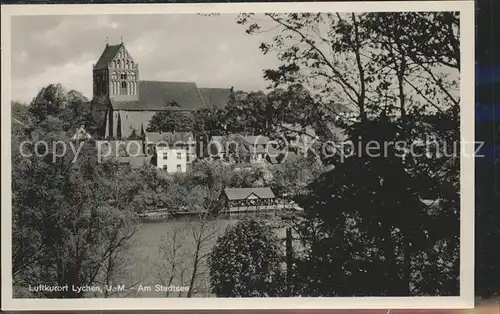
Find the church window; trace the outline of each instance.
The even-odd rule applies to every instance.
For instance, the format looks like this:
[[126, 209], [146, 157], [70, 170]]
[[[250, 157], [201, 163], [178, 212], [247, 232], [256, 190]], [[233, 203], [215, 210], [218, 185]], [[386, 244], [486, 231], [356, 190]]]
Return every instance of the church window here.
[[131, 67], [133, 70], [134, 66], [134, 61], [131, 61]]
[[126, 95], [127, 93], [127, 82], [122, 82], [121, 85], [121, 93], [122, 95]]
[[130, 65], [129, 60], [126, 60], [126, 68], [129, 69], [130, 67]]
[[117, 66], [116, 60], [113, 60], [112, 64], [113, 68], [116, 68]]
[[120, 68], [121, 67], [121, 63], [119, 62], [122, 60], [117, 60], [117, 67]]
[[114, 72], [112, 74], [112, 79], [117, 79], [117, 74], [118, 73]]
[[127, 74], [123, 72], [122, 74], [121, 72], [121, 79], [127, 79]]

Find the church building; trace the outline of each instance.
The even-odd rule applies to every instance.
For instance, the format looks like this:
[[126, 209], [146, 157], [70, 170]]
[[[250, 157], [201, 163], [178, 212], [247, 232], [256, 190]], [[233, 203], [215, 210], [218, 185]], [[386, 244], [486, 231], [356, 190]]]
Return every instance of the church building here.
[[93, 67], [93, 87], [92, 114], [97, 127], [97, 132], [99, 136], [106, 138], [125, 139], [134, 134], [138, 135], [143, 134], [147, 129], [150, 121], [154, 114], [160, 111], [167, 110], [191, 112], [204, 107], [217, 106], [225, 106], [229, 98], [231, 88], [199, 88], [195, 82], [176, 82], [140, 80], [139, 64], [134, 60], [123, 43], [116, 45], [106, 45], [104, 50], [97, 62]]

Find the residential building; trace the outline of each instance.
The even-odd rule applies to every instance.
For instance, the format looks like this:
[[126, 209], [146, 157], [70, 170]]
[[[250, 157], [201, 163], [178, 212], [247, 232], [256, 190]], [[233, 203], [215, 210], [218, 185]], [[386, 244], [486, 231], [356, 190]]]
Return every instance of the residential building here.
[[145, 156], [143, 142], [139, 140], [96, 140], [96, 146], [98, 155], [104, 158], [119, 157], [141, 157]]
[[196, 144], [192, 132], [145, 132], [145, 146], [149, 155], [153, 155], [154, 161], [157, 167], [165, 170], [170, 173], [179, 172], [187, 172], [196, 158]]
[[187, 167], [186, 150], [181, 148], [158, 147], [156, 151], [156, 166], [164, 170], [169, 173], [179, 173], [187, 171]]
[[268, 156], [278, 155], [278, 152], [275, 146], [270, 144], [270, 139], [267, 137], [262, 135], [250, 136], [245, 136], [237, 134], [233, 134], [226, 136], [213, 136], [208, 144], [207, 153], [206, 157], [213, 159], [218, 159], [225, 160], [237, 163], [261, 164], [264, 165]]

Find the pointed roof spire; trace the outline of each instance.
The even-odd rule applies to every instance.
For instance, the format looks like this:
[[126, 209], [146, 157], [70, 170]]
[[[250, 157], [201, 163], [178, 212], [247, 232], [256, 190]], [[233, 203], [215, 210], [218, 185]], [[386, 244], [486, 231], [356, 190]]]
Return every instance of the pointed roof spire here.
[[106, 47], [108, 46], [108, 39], [107, 35], [105, 39]]
[[123, 43], [123, 36], [121, 36], [120, 38], [122, 45]]

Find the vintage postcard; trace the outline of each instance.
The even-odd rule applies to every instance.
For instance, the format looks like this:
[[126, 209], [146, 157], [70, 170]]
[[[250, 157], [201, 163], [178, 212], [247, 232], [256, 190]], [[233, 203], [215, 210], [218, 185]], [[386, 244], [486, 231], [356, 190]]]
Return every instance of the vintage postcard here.
[[474, 257], [474, 156], [480, 143], [474, 143], [474, 1], [266, 3], [258, 4], [70, 5], [2, 6], [2, 305], [6, 310], [163, 309], [316, 309], [469, 308], [473, 306]]

